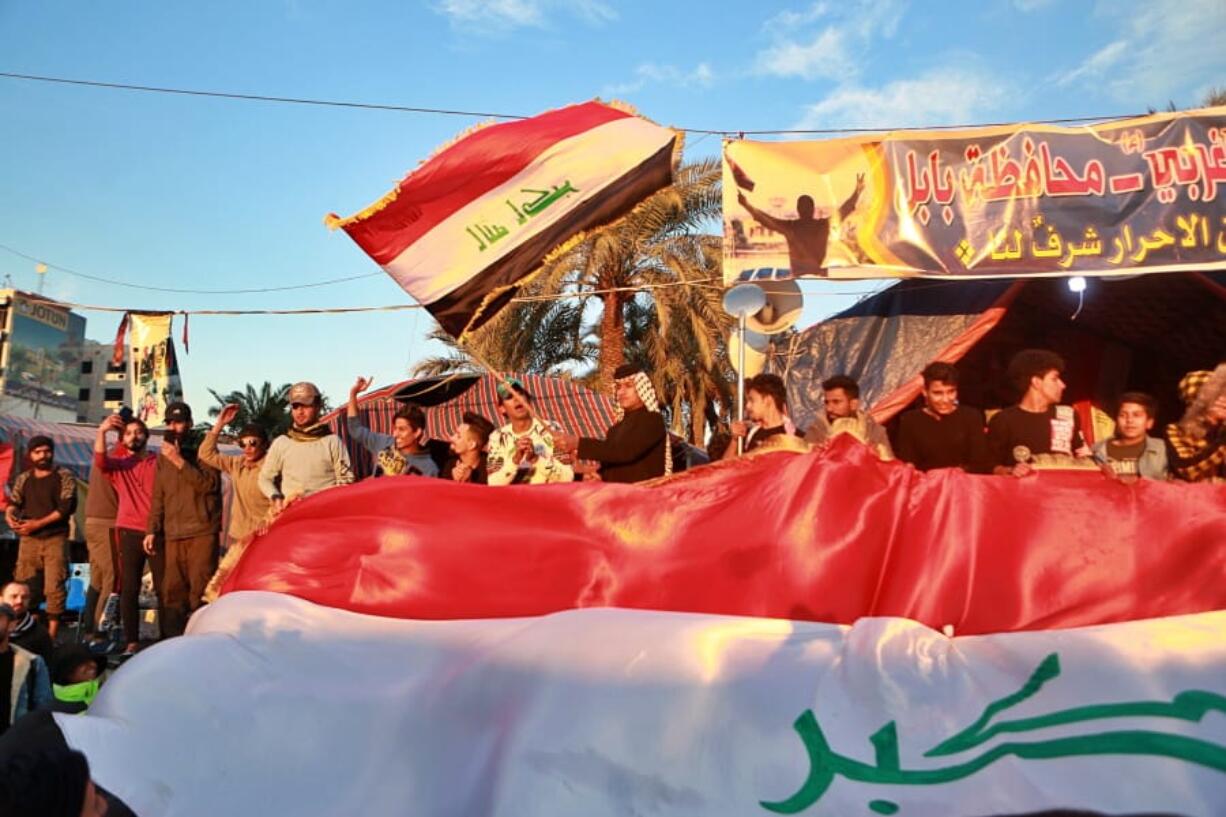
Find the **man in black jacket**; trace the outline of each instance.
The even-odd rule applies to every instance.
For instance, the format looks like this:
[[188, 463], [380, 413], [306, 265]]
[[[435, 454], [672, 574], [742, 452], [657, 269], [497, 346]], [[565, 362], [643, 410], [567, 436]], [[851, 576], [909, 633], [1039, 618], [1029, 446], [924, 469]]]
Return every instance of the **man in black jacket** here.
[[578, 459], [599, 461], [600, 477], [604, 482], [635, 483], [672, 473], [671, 446], [654, 387], [640, 367], [628, 363], [618, 368], [614, 375], [614, 395], [623, 416], [608, 431], [604, 440], [559, 433], [554, 434], [555, 452], [561, 453], [574, 452]]

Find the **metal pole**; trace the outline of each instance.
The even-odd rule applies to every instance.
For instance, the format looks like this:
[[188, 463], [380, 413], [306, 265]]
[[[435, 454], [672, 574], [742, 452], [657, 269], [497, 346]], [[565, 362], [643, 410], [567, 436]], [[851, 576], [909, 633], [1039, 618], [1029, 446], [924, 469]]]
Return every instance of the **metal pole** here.
[[[737, 422], [744, 422], [744, 393], [745, 351], [747, 324], [747, 314], [742, 312], [739, 318], [738, 328], [739, 336], [739, 346], [738, 355], [739, 359], [737, 383]], [[744, 437], [737, 437], [737, 455], [743, 454]]]

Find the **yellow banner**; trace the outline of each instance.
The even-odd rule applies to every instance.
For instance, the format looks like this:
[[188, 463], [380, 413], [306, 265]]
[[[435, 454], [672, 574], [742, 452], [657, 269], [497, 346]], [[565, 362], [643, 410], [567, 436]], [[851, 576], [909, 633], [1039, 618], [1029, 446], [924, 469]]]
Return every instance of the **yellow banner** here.
[[724, 272], [726, 283], [794, 277], [871, 278], [906, 276], [961, 277], [1007, 277], [1031, 275], [1088, 275], [1226, 268], [1226, 106], [1076, 128], [1022, 125], [955, 131], [916, 131], [815, 142], [778, 143], [731, 140], [724, 144]]

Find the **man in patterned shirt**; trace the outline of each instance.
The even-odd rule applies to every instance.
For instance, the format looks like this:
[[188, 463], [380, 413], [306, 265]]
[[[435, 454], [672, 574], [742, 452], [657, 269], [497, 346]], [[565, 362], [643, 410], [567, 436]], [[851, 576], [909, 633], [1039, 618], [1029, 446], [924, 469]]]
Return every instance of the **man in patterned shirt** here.
[[488, 485], [539, 484], [573, 481], [574, 473], [572, 467], [555, 457], [553, 431], [547, 423], [535, 415], [531, 404], [533, 399], [519, 380], [512, 378], [499, 382], [496, 387], [500, 402], [499, 411], [508, 422], [495, 432], [489, 439]]
[[[48, 631], [52, 639], [56, 637], [60, 615], [64, 613], [66, 600], [65, 582], [67, 577], [67, 537], [69, 530], [69, 520], [76, 508], [76, 482], [70, 470], [54, 466], [54, 442], [48, 437], [40, 435], [31, 438], [26, 451], [33, 467], [17, 476], [10, 494], [10, 500], [5, 512], [8, 525], [20, 538], [14, 578], [29, 585], [40, 572], [43, 576]], [[31, 609], [37, 609], [41, 599], [36, 597], [31, 603]]]

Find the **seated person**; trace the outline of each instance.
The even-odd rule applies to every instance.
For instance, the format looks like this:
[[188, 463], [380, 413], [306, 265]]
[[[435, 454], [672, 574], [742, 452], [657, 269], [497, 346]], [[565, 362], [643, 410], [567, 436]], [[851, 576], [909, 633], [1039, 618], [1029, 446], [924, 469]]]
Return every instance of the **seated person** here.
[[1147, 434], [1154, 426], [1157, 407], [1156, 400], [1145, 392], [1125, 392], [1120, 396], [1113, 439], [1097, 442], [1093, 448], [1094, 459], [1100, 464], [1105, 476], [1132, 481], [1139, 477], [1157, 480], [1167, 480], [1169, 475], [1166, 447], [1164, 442]]
[[992, 465], [986, 441], [984, 416], [980, 410], [958, 404], [958, 370], [949, 363], [933, 362], [922, 371], [924, 406], [904, 413], [899, 420], [897, 439], [897, 456], [922, 471], [956, 467], [972, 473], [991, 473]]
[[1191, 372], [1180, 381], [1179, 391], [1188, 408], [1179, 422], [1168, 425], [1166, 430], [1171, 468], [1177, 478], [1192, 482], [1226, 479], [1226, 362], [1211, 372], [1206, 370]]
[[534, 414], [531, 395], [519, 380], [511, 379], [497, 383], [496, 390], [500, 401], [499, 412], [509, 421], [490, 436], [488, 465], [490, 485], [539, 484], [574, 481], [573, 467], [555, 457], [553, 429]]
[[346, 413], [346, 424], [350, 437], [374, 455], [378, 474], [389, 476], [408, 474], [432, 477], [438, 476], [438, 466], [426, 447], [426, 419], [424, 411], [415, 404], [406, 404], [395, 412], [391, 435], [373, 431], [364, 425], [359, 416], [358, 395], [371, 386], [372, 379], [359, 377], [350, 390]]
[[820, 413], [805, 435], [805, 441], [814, 445], [823, 444], [839, 433], [848, 433], [865, 443], [883, 460], [893, 460], [893, 454], [885, 429], [867, 413], [860, 409], [860, 390], [857, 382], [851, 377], [840, 374], [825, 380], [822, 384], [824, 395], [824, 411]]
[[[781, 378], [776, 374], [763, 373], [750, 378], [746, 384], [746, 412], [753, 424], [735, 420], [731, 425], [732, 438], [744, 440], [743, 448], [745, 453], [764, 447], [772, 446], [782, 438], [789, 436], [786, 418], [786, 388]], [[737, 457], [737, 446], [730, 443], [721, 458], [730, 459]]]
[[471, 412], [465, 412], [462, 417], [463, 421], [451, 438], [451, 455], [445, 464], [439, 477], [459, 482], [485, 485], [488, 481], [488, 473], [486, 448], [490, 436], [493, 431], [493, 424], [482, 415]]
[[1085, 457], [1089, 455], [1075, 410], [1070, 406], [1059, 404], [1066, 386], [1061, 377], [1065, 367], [1063, 359], [1053, 352], [1039, 349], [1026, 349], [1017, 353], [1010, 362], [1008, 369], [1009, 380], [1023, 394], [1019, 403], [997, 413], [989, 422], [988, 443], [994, 465], [993, 474], [1023, 477], [1033, 472], [1032, 458], [1036, 455], [1058, 454], [1070, 457]]

